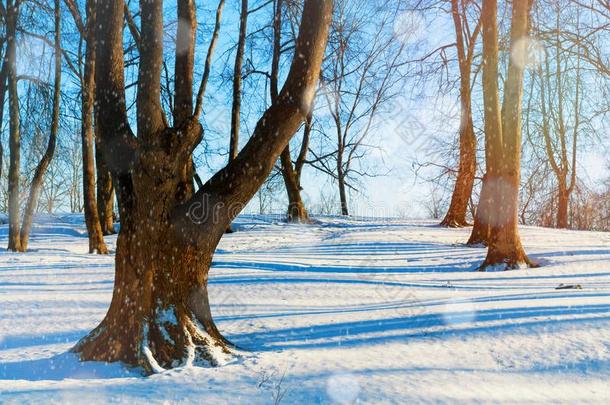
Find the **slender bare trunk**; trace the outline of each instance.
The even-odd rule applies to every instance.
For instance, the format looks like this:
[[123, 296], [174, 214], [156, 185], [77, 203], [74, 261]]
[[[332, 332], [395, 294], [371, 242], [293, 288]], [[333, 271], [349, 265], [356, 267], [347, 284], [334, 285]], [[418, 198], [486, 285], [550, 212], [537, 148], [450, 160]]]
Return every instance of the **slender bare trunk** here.
[[460, 74], [461, 125], [460, 130], [460, 153], [458, 173], [449, 209], [440, 226], [453, 227], [463, 227], [468, 225], [466, 215], [473, 188], [476, 171], [476, 136], [474, 132], [474, 127], [471, 108], [471, 75], [472, 55], [479, 27], [469, 39], [469, 47], [465, 44], [462, 18], [467, 18], [465, 14], [460, 12], [457, 0], [452, 0], [452, 12], [456, 34]]
[[282, 152], [280, 157], [282, 169], [282, 174], [288, 197], [289, 204], [288, 205], [287, 218], [288, 222], [297, 223], [308, 223], [310, 218], [301, 198], [299, 182], [297, 174], [293, 168], [289, 145]]
[[8, 209], [9, 223], [8, 250], [15, 251], [21, 251], [20, 228], [20, 145], [21, 141], [20, 136], [20, 123], [19, 102], [17, 88], [16, 55], [16, 30], [19, 13], [19, 2], [14, 3], [8, 0], [6, 10], [7, 58], [8, 64], [9, 119], [10, 121], [9, 142], [10, 160], [8, 178]]
[[238, 153], [239, 149], [240, 112], [241, 108], [242, 76], [243, 59], [245, 50], [247, 29], [248, 7], [248, 0], [242, 0], [241, 5], [239, 29], [239, 36], [236, 53], [235, 60], [233, 78], [233, 97], [232, 104], [231, 127], [230, 143], [229, 148], [229, 161], [234, 160]]
[[59, 119], [61, 80], [61, 46], [60, 39], [61, 31], [60, 0], [55, 0], [55, 9], [54, 14], [55, 20], [54, 79], [52, 118], [50, 134], [47, 148], [36, 169], [32, 181], [28, 200], [24, 211], [23, 222], [20, 233], [20, 251], [26, 252], [28, 246], [29, 238], [32, 225], [34, 212], [38, 204], [39, 198], [43, 183], [45, 174], [52, 160], [55, 151], [57, 135], [59, 124]]
[[[294, 168], [289, 143], [281, 154], [280, 159], [282, 176], [287, 193], [288, 200], [287, 221], [295, 223], [306, 223], [310, 222], [308, 213], [303, 203], [301, 195], [300, 178]], [[274, 40], [271, 77], [271, 95], [272, 103], [275, 103], [278, 95], [279, 66], [281, 51], [281, 37], [282, 15], [283, 0], [277, 0], [276, 5], [274, 19]]]
[[[0, 128], [4, 127], [3, 126], [5, 100], [6, 100], [7, 81], [8, 71], [8, 60], [5, 53], [5, 56], [2, 60], [2, 66], [0, 70]], [[0, 138], [0, 178], [2, 173], [4, 152], [3, 147], [2, 141]]]
[[[540, 65], [538, 71], [540, 82], [540, 102], [542, 117], [541, 131], [543, 135], [547, 157], [558, 184], [557, 191], [558, 202], [555, 225], [559, 228], [568, 228], [569, 224], [568, 213], [570, 198], [576, 184], [576, 166], [577, 145], [580, 122], [580, 96], [581, 86], [580, 58], [575, 68], [576, 75], [574, 88], [575, 92], [572, 127], [572, 147], [571, 156], [568, 156], [568, 126], [564, 111], [565, 91], [564, 67], [562, 65], [559, 32], [559, 10], [557, 10], [556, 25], [558, 29], [555, 62], [555, 83], [556, 97], [551, 96], [552, 76], [549, 58], [545, 59], [544, 68]], [[552, 133], [556, 136], [555, 142], [551, 139]]]
[[95, 41], [94, 27], [96, 22], [93, 0], [88, 0], [86, 5], [87, 11], [87, 23], [85, 69], [82, 84], [81, 99], [82, 109], [81, 134], [83, 169], [83, 203], [85, 220], [88, 232], [89, 246], [89, 253], [107, 254], [108, 250], [103, 239], [103, 235], [96, 198], [93, 123], [94, 91], [95, 81], [94, 77], [95, 59], [94, 45]]
[[342, 169], [341, 164], [338, 164], [338, 176], [337, 176], [339, 191], [340, 198], [341, 214], [344, 216], [348, 216], [349, 214], [347, 198], [345, 179], [345, 176]]

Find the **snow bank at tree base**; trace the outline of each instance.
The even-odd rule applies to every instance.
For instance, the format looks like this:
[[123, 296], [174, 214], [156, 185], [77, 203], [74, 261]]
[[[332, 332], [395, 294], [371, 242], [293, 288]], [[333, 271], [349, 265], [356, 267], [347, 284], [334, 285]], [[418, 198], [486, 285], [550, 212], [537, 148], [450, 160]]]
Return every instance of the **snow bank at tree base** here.
[[[527, 252], [545, 266], [537, 269], [487, 273], [474, 272], [485, 256], [485, 249], [463, 247], [469, 230], [444, 229], [427, 222], [369, 219], [318, 218], [316, 226], [283, 225], [274, 217], [241, 216], [237, 222], [238, 232], [224, 236], [210, 276], [210, 297], [219, 329], [234, 343], [249, 350], [230, 363], [216, 368], [185, 367], [142, 378], [139, 372], [117, 364], [81, 363], [68, 350], [101, 321], [110, 302], [113, 279], [113, 258], [88, 255], [82, 219], [46, 218], [34, 231], [30, 254], [18, 255], [0, 251], [0, 403], [154, 403], [201, 402], [267, 404], [281, 397], [281, 403], [335, 403], [490, 402], [609, 403], [610, 391], [610, 234], [525, 228], [521, 231]], [[580, 284], [583, 289], [555, 290], [561, 284]], [[6, 224], [0, 227], [0, 245], [6, 246]], [[116, 236], [106, 239], [114, 249]]]

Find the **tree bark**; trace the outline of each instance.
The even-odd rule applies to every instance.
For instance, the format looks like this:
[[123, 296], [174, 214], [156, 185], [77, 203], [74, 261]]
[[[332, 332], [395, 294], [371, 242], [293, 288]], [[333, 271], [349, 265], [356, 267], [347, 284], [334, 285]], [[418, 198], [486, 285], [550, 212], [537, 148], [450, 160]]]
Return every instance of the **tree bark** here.
[[[487, 256], [481, 267], [482, 271], [491, 266], [500, 266], [505, 269], [515, 269], [524, 266], [536, 266], [526, 255], [521, 243], [518, 231], [518, 215], [520, 172], [521, 140], [521, 109], [523, 90], [523, 74], [524, 66], [520, 63], [516, 63], [513, 56], [509, 62], [508, 73], [504, 89], [504, 98], [502, 110], [502, 138], [498, 148], [494, 149], [494, 162], [498, 169], [493, 171], [496, 190], [493, 197], [494, 217], [491, 226], [491, 232]], [[516, 42], [527, 37], [529, 28], [530, 0], [515, 0], [513, 4], [511, 26], [511, 50], [513, 50]], [[495, 0], [486, 0], [487, 2], [495, 4]], [[492, 10], [495, 15], [497, 5]]]
[[176, 49], [175, 64], [175, 97], [174, 120], [174, 125], [179, 126], [183, 121], [188, 119], [192, 116], [193, 110], [193, 72], [194, 64], [195, 36], [197, 24], [194, 0], [178, 0], [178, 25]]
[[[463, 117], [467, 120], [466, 127], [460, 130], [460, 160], [456, 182], [449, 209], [441, 223], [441, 226], [453, 228], [457, 228], [464, 227], [469, 225], [466, 217], [468, 206], [472, 193], [476, 171], [476, 138], [472, 121], [472, 117]], [[463, 113], [465, 115], [470, 113]]]
[[6, 21], [8, 74], [9, 110], [9, 144], [10, 160], [8, 178], [8, 209], [9, 223], [8, 250], [13, 251], [21, 251], [20, 228], [20, 147], [21, 140], [20, 135], [20, 123], [19, 102], [17, 88], [16, 55], [16, 34], [17, 22], [19, 14], [19, 3], [8, 2], [6, 9]]
[[[215, 175], [194, 194], [192, 182], [192, 152], [201, 140], [202, 128], [194, 116], [177, 127], [165, 127], [156, 132], [144, 134], [137, 142], [127, 123], [124, 88], [122, 36], [123, 2], [118, 0], [97, 8], [98, 18], [106, 23], [103, 29], [97, 29], [96, 97], [104, 155], [119, 153], [121, 158], [109, 165], [116, 180], [121, 220], [121, 227], [117, 242], [115, 286], [110, 308], [102, 323], [74, 348], [83, 360], [122, 361], [133, 366], [141, 366], [149, 373], [186, 364], [220, 365], [232, 347], [220, 334], [213, 322], [207, 295], [207, 280], [213, 254], [227, 226], [252, 197], [267, 177], [280, 154], [307, 115], [323, 56], [332, 12], [332, 0], [309, 0], [305, 2], [301, 24], [291, 68], [278, 100], [264, 113], [249, 141], [235, 159]], [[140, 69], [158, 62], [156, 53], [143, 53]], [[158, 21], [142, 22], [162, 29]], [[116, 113], [113, 120], [106, 118]]]
[[474, 49], [474, 43], [478, 34], [478, 26], [473, 35], [469, 38], [470, 41], [468, 51], [464, 39], [462, 18], [468, 18], [460, 12], [457, 0], [451, 0], [458, 55], [458, 60], [460, 71], [460, 97], [461, 103], [460, 148], [460, 155], [458, 173], [449, 209], [440, 226], [451, 227], [463, 227], [468, 225], [466, 215], [473, 188], [477, 165], [476, 158], [476, 139], [471, 109], [471, 77], [472, 53]]
[[[161, 104], [161, 75], [163, 56], [163, 0], [140, 0], [141, 26], [140, 63], [138, 74], [138, 81], [136, 102], [137, 108], [137, 131], [139, 139], [144, 139], [149, 136], [154, 136], [166, 127], [166, 119]], [[185, 82], [186, 78], [177, 78], [176, 83]], [[175, 122], [176, 127], [181, 122]]]
[[[116, 233], [114, 226], [114, 208], [115, 194], [112, 176], [103, 160], [102, 148], [99, 142], [99, 134], [96, 134], [96, 146], [95, 150], [96, 170], [97, 177], [96, 188], [97, 206], [100, 225], [103, 235], [111, 235]], [[97, 123], [95, 131], [97, 132]]]
[[[474, 218], [475, 218], [473, 228], [470, 236], [467, 245], [473, 246], [482, 245], [487, 246], [490, 238], [492, 215], [492, 193], [489, 179], [490, 165], [486, 163], [487, 173], [484, 175], [482, 183], [481, 191]], [[489, 144], [487, 139], [489, 135], [485, 135], [487, 145]], [[488, 157], [485, 161], [489, 161]], [[486, 145], [486, 151], [488, 149]]]
[[94, 29], [96, 20], [93, 0], [88, 0], [86, 4], [87, 14], [85, 71], [82, 83], [81, 99], [82, 111], [81, 134], [83, 169], [83, 203], [85, 220], [88, 232], [89, 246], [89, 253], [108, 254], [108, 250], [104, 241], [96, 197], [95, 174], [94, 147], [93, 124], [94, 91], [95, 81], [94, 75], [95, 61], [95, 38]]
[[484, 0], [482, 6], [481, 13], [483, 48], [483, 89], [485, 144], [486, 172], [484, 176], [473, 228], [468, 244], [473, 245], [483, 244], [488, 246], [491, 235], [491, 227], [494, 215], [494, 206], [493, 199], [500, 182], [498, 178], [496, 165], [503, 159], [501, 155], [503, 150], [502, 141], [502, 127], [498, 81], [499, 76], [498, 69], [499, 60], [498, 49], [497, 0]]

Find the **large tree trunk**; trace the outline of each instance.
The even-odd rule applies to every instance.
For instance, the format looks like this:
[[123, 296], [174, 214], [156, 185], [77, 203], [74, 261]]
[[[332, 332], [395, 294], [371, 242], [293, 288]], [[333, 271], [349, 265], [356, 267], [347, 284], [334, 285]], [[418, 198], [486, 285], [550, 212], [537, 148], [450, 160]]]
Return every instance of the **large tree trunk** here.
[[478, 32], [478, 26], [474, 34], [469, 39], [468, 50], [464, 39], [462, 18], [467, 18], [465, 13], [460, 13], [457, 0], [452, 0], [452, 13], [456, 35], [460, 73], [460, 98], [462, 107], [461, 112], [460, 141], [460, 153], [458, 173], [449, 209], [440, 226], [451, 227], [463, 227], [468, 225], [466, 215], [473, 188], [476, 171], [476, 139], [471, 109], [471, 73], [472, 53]]
[[[207, 293], [208, 274], [213, 254], [227, 226], [252, 197], [267, 177], [280, 154], [307, 115], [323, 56], [332, 12], [332, 0], [306, 0], [291, 70], [277, 101], [264, 113], [249, 141], [236, 158], [193, 194], [192, 152], [201, 140], [202, 129], [195, 116], [176, 127], [166, 127], [157, 131], [142, 133], [136, 140], [127, 122], [124, 87], [122, 38], [123, 2], [119, 0], [96, 7], [103, 29], [97, 29], [96, 92], [97, 111], [105, 157], [113, 171], [117, 185], [121, 224], [117, 245], [115, 284], [111, 306], [103, 322], [74, 348], [83, 360], [122, 361], [130, 365], [143, 367], [148, 373], [185, 364], [220, 364], [231, 348], [217, 330], [212, 319]], [[150, 76], [143, 73], [159, 59], [159, 50], [151, 49], [141, 54], [140, 77], [146, 77], [152, 86], [156, 86], [157, 72]], [[151, 20], [149, 7], [156, 8], [159, 2], [142, 6], [143, 22], [162, 32], [159, 14]], [[149, 94], [139, 94], [138, 108], [157, 113], [154, 107], [144, 105], [150, 101]], [[146, 128], [153, 130], [161, 123], [154, 120]], [[155, 38], [160, 32], [150, 29], [147, 35]], [[152, 49], [162, 42], [149, 42]]]
[[38, 204], [39, 198], [43, 183], [45, 174], [50, 164], [54, 154], [59, 123], [59, 119], [61, 80], [61, 46], [60, 39], [61, 31], [60, 0], [55, 0], [55, 41], [54, 58], [55, 62], [54, 69], [54, 80], [53, 103], [51, 129], [47, 148], [36, 169], [32, 181], [28, 200], [23, 215], [23, 222], [20, 234], [20, 245], [19, 250], [25, 252], [28, 247], [29, 238], [33, 220], [34, 212]]
[[8, 74], [9, 110], [10, 129], [9, 134], [9, 144], [10, 160], [8, 178], [8, 209], [9, 223], [8, 250], [13, 251], [21, 251], [20, 230], [20, 130], [20, 123], [19, 102], [17, 88], [16, 55], [16, 31], [20, 2], [13, 4], [11, 1], [6, 8], [6, 23]]
[[89, 245], [89, 253], [107, 254], [108, 250], [104, 241], [96, 197], [94, 152], [93, 119], [94, 91], [95, 82], [94, 77], [95, 54], [94, 50], [95, 38], [94, 30], [95, 18], [95, 12], [92, 0], [87, 0], [87, 27], [85, 69], [82, 86], [82, 111], [81, 134], [83, 169], [83, 181], [84, 215], [88, 233]]
[[[487, 256], [481, 268], [483, 270], [491, 266], [501, 266], [505, 269], [514, 269], [525, 265], [530, 266], [534, 265], [526, 255], [521, 243], [518, 231], [518, 215], [520, 172], [521, 140], [521, 107], [523, 91], [523, 77], [524, 61], [515, 61], [514, 55], [509, 62], [508, 73], [504, 89], [504, 99], [502, 111], [502, 139], [498, 148], [493, 149], [495, 166], [493, 179], [496, 188], [493, 199], [494, 217], [491, 226], [491, 236], [489, 243]], [[511, 26], [511, 50], [514, 49], [515, 43], [528, 36], [530, 5], [530, 0], [515, 0], [513, 4]], [[496, 13], [496, 0], [487, 0], [483, 3], [490, 3], [494, 5], [492, 11], [494, 20]]]
[[[114, 292], [110, 308], [104, 320], [89, 336], [81, 341], [75, 349], [84, 360], [121, 361], [131, 365], [143, 366], [148, 373], [184, 365], [219, 365], [230, 348], [216, 328], [212, 320], [207, 294], [207, 277], [215, 244], [210, 244], [207, 249], [185, 243], [178, 229], [172, 226], [171, 215], [176, 204], [189, 197], [192, 190], [186, 195], [181, 193], [189, 188], [191, 179], [186, 166], [176, 171], [182, 175], [178, 176], [162, 168], [149, 172], [136, 165], [134, 171], [138, 176], [126, 176], [120, 181], [121, 223], [117, 246]], [[141, 165], [150, 169], [157, 156], [143, 156]], [[188, 131], [198, 131], [199, 127], [195, 126]]]

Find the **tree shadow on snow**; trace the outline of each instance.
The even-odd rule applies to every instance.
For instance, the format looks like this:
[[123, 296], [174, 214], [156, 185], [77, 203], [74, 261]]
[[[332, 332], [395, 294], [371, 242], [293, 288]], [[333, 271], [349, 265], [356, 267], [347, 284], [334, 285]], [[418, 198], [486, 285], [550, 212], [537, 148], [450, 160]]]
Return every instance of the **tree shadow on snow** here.
[[101, 362], [81, 362], [76, 354], [70, 352], [66, 352], [47, 358], [29, 360], [24, 360], [13, 362], [0, 363], [0, 380], [17, 380], [40, 381], [49, 380], [54, 381], [58, 381], [70, 379], [79, 380], [120, 378], [127, 377], [138, 377], [142, 374], [136, 370], [132, 370], [125, 367], [118, 363], [114, 363], [110, 364]]
[[[231, 341], [248, 348], [248, 344], [255, 345], [250, 349], [258, 351], [271, 351], [281, 349], [304, 349], [379, 344], [398, 341], [408, 343], [409, 339], [418, 338], [434, 339], [458, 336], [462, 337], [469, 334], [496, 334], [500, 332], [523, 328], [530, 329], [532, 333], [554, 327], [576, 327], [583, 322], [610, 322], [610, 304], [591, 304], [589, 305], [562, 305], [489, 309], [474, 311], [449, 311], [408, 316], [350, 322], [338, 322], [330, 324], [281, 329], [230, 336]], [[548, 319], [548, 317], [567, 315], [582, 316], [577, 318], [561, 319]], [[494, 324], [481, 324], [492, 321]], [[379, 337], [380, 333], [387, 334]]]

